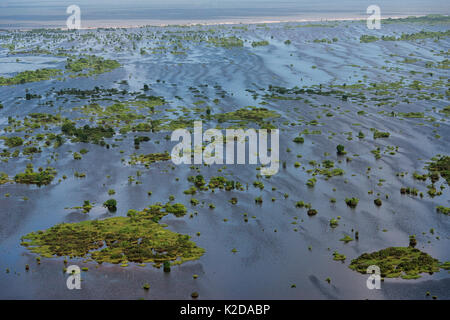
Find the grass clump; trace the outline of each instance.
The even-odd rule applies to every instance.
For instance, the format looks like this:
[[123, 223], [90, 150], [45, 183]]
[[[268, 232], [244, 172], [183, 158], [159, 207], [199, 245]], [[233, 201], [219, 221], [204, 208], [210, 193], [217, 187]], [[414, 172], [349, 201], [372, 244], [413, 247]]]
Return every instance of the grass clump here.
[[363, 43], [368, 43], [376, 41], [380, 40], [379, 39], [378, 37], [369, 35], [364, 35], [360, 36], [360, 42]]
[[354, 239], [348, 235], [345, 235], [344, 237], [339, 240], [342, 241], [345, 243], [347, 243], [353, 241]]
[[0, 185], [7, 183], [10, 181], [8, 175], [6, 173], [2, 172], [0, 172]]
[[114, 212], [117, 211], [117, 201], [114, 199], [109, 199], [103, 203], [103, 206], [107, 208], [110, 212]]
[[83, 213], [89, 213], [92, 208], [94, 207], [93, 204], [91, 204], [89, 200], [84, 200], [83, 205], [81, 206], [71, 208], [74, 209], [82, 209], [83, 211]]
[[138, 155], [136, 154], [132, 154], [130, 158], [129, 164], [135, 165], [136, 164], [143, 164], [147, 166], [156, 162], [165, 161], [167, 161], [171, 159], [170, 155], [167, 151], [163, 153], [154, 153], [145, 155], [143, 154]]
[[438, 206], [437, 205], [436, 210], [438, 213], [442, 213], [446, 215], [450, 215], [450, 207]]
[[329, 222], [331, 228], [335, 228], [338, 227], [339, 223], [338, 220], [333, 218], [333, 219], [330, 220], [330, 224]]
[[402, 194], [406, 194], [416, 196], [419, 194], [419, 190], [415, 188], [407, 187], [403, 187], [400, 189], [400, 193]]
[[433, 258], [428, 254], [410, 246], [408, 247], [391, 247], [372, 253], [365, 253], [352, 261], [348, 268], [364, 274], [367, 272], [367, 268], [372, 265], [376, 265], [380, 267], [382, 277], [391, 278], [396, 278], [401, 277], [407, 279], [411, 279], [420, 277], [419, 273], [429, 273], [438, 272], [440, 264], [438, 260]]
[[341, 254], [336, 251], [334, 251], [333, 254], [333, 260], [338, 261], [345, 261], [346, 257], [344, 254]]
[[429, 164], [427, 168], [429, 170], [430, 174], [430, 178], [431, 178], [433, 182], [437, 181], [439, 177], [439, 175], [446, 180], [447, 184], [450, 184], [450, 156], [443, 156], [437, 159], [436, 159]]
[[400, 115], [405, 117], [408, 118], [424, 118], [424, 113], [422, 112], [411, 112], [407, 113], [400, 113]]
[[0, 138], [3, 139], [6, 146], [10, 148], [17, 147], [23, 145], [23, 140], [22, 138], [17, 136], [12, 136], [14, 137], [4, 137]]
[[261, 41], [256, 41], [252, 42], [252, 47], [267, 46], [269, 45], [269, 42], [265, 40]]
[[310, 178], [312, 179], [308, 179], [306, 184], [307, 186], [312, 188], [313, 187], [314, 187], [317, 181], [317, 179], [315, 178]]
[[374, 204], [377, 206], [381, 206], [382, 204], [382, 200], [378, 198], [374, 200]]
[[359, 201], [359, 199], [355, 197], [351, 197], [353, 198], [346, 198], [345, 201], [347, 205], [348, 206], [352, 208], [355, 208], [357, 205]]
[[[203, 191], [209, 190], [213, 191], [218, 188], [219, 189], [228, 191], [235, 190], [239, 190], [243, 191], [245, 189], [239, 181], [229, 180], [222, 176], [215, 176], [211, 177], [208, 184], [202, 175], [198, 175], [196, 176], [189, 176], [188, 181], [192, 183], [199, 189]], [[255, 181], [253, 186], [263, 189], [265, 185], [261, 182]], [[185, 191], [190, 191], [192, 188]]]
[[338, 144], [336, 148], [337, 150], [337, 154], [340, 155], [344, 155], [348, 152], [345, 151], [345, 146], [344, 146], [340, 144], [339, 145]]
[[25, 184], [34, 184], [39, 186], [43, 185], [47, 185], [51, 183], [57, 173], [54, 168], [48, 167], [44, 170], [41, 166], [36, 173], [31, 163], [27, 165], [27, 166], [24, 172], [19, 174], [15, 175], [14, 180], [16, 183]]
[[180, 217], [185, 215], [187, 213], [187, 209], [186, 208], [183, 204], [179, 203], [172, 204], [168, 203], [164, 206], [166, 212], [174, 214], [176, 217]]
[[389, 132], [384, 132], [376, 130], [376, 131], [373, 132], [373, 137], [374, 139], [381, 138], [387, 138], [391, 135], [390, 134]]

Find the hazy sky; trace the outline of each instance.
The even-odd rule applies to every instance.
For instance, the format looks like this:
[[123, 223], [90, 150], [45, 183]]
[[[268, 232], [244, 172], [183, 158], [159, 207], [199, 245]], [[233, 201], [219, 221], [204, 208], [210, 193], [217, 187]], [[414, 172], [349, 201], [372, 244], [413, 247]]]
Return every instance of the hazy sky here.
[[380, 6], [382, 16], [398, 16], [428, 14], [433, 13], [450, 14], [450, 0], [280, 0], [143, 0], [0, 0], [0, 27], [16, 24], [50, 21], [65, 21], [67, 15], [65, 11], [68, 6], [74, 4], [80, 6], [83, 20], [102, 21], [112, 19], [123, 21], [132, 20], [150, 20], [154, 19], [167, 20], [185, 19], [190, 20], [200, 20], [257, 17], [288, 17], [295, 16], [303, 18], [313, 17], [320, 18], [360, 17], [366, 15], [366, 10], [369, 5], [376, 4]]
[[67, 6], [71, 4], [88, 7], [95, 6], [134, 7], [132, 6], [167, 8], [189, 8], [201, 6], [206, 7], [245, 8], [258, 7], [281, 7], [318, 9], [331, 8], [336, 9], [354, 7], [366, 7], [371, 4], [376, 4], [381, 7], [401, 9], [408, 11], [410, 7], [424, 7], [436, 9], [436, 11], [442, 10], [449, 11], [450, 5], [450, 1], [446, 0], [283, 0], [279, 1], [275, 0], [0, 0], [0, 6], [4, 8], [31, 7]]

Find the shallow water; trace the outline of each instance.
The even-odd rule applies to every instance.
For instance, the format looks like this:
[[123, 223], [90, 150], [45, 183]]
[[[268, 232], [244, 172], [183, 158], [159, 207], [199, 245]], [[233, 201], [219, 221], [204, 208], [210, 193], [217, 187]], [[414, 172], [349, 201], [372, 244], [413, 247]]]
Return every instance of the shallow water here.
[[[426, 194], [426, 182], [415, 182], [411, 176], [414, 171], [424, 173], [425, 162], [438, 154], [448, 154], [450, 139], [449, 119], [430, 107], [441, 108], [449, 104], [446, 99], [420, 100], [395, 106], [395, 112], [423, 111], [439, 120], [439, 129], [423, 119], [397, 119], [379, 113], [393, 110], [391, 106], [375, 106], [374, 102], [367, 101], [367, 109], [352, 101], [344, 101], [331, 96], [304, 94], [315, 106], [300, 100], [269, 100], [265, 107], [280, 113], [280, 161], [287, 161], [288, 166], [270, 179], [263, 179], [266, 188], [261, 191], [251, 184], [256, 180], [256, 166], [229, 165], [219, 174], [221, 166], [201, 167], [201, 173], [206, 177], [221, 175], [249, 184], [249, 191], [232, 191], [201, 192], [194, 196], [206, 205], [195, 207], [188, 205], [190, 197], [182, 192], [190, 187], [186, 177], [197, 174], [187, 166], [177, 166], [173, 171], [168, 163], [152, 164], [149, 169], [122, 164], [121, 160], [134, 152], [132, 132], [117, 148], [106, 149], [94, 144], [67, 143], [57, 149], [49, 148], [33, 158], [34, 167], [45, 166], [51, 151], [59, 152], [59, 160], [50, 164], [59, 172], [50, 186], [37, 187], [14, 184], [0, 185], [0, 298], [115, 299], [188, 299], [195, 290], [205, 299], [423, 299], [427, 290], [441, 299], [450, 299], [450, 279], [447, 270], [415, 280], [386, 279], [381, 290], [367, 290], [366, 277], [349, 269], [347, 264], [361, 254], [392, 246], [407, 246], [409, 234], [417, 234], [420, 249], [442, 261], [449, 261], [450, 217], [434, 212], [437, 205], [449, 206], [448, 184], [442, 196], [418, 198], [401, 195], [398, 190], [405, 185], [417, 187]], [[286, 28], [282, 23], [259, 28], [253, 25], [237, 34], [250, 41], [268, 39], [270, 46], [252, 48], [248, 41], [243, 48], [224, 49], [193, 43], [187, 44], [186, 55], [152, 54], [141, 56], [139, 52], [117, 51], [92, 42], [61, 43], [57, 45], [80, 51], [88, 47], [94, 49], [91, 53], [118, 60], [123, 67], [97, 77], [47, 81], [0, 88], [0, 100], [5, 107], [0, 112], [1, 120], [31, 112], [56, 113], [60, 107], [64, 116], [76, 117], [71, 108], [89, 103], [69, 95], [58, 97], [55, 92], [64, 88], [91, 89], [96, 86], [140, 91], [144, 83], [150, 84], [151, 94], [164, 97], [171, 108], [185, 106], [192, 109], [198, 98], [188, 88], [195, 87], [210, 100], [220, 96], [220, 102], [213, 110], [218, 113], [260, 103], [269, 85], [289, 87], [356, 83], [364, 78], [366, 83], [413, 78], [411, 70], [428, 72], [422, 65], [398, 63], [412, 52], [418, 58], [435, 61], [443, 60], [434, 53], [450, 49], [449, 39], [359, 44], [359, 35], [370, 33], [362, 22], [342, 22], [331, 28]], [[173, 267], [170, 275], [151, 266], [141, 267], [131, 264], [126, 268], [74, 259], [69, 263], [89, 267], [89, 271], [82, 273], [82, 290], [66, 290], [62, 258], [44, 259], [38, 266], [33, 255], [20, 245], [20, 238], [29, 232], [46, 229], [58, 223], [125, 215], [128, 209], [142, 209], [155, 202], [167, 202], [169, 195], [188, 206], [189, 212], [199, 211], [193, 218], [166, 216], [163, 220], [173, 231], [188, 235], [207, 252], [198, 260]], [[48, 67], [63, 68], [62, 59], [48, 56], [10, 56], [7, 49], [1, 48], [0, 55], [1, 67], [1, 75], [22, 71], [26, 62], [36, 68]], [[346, 172], [345, 176], [326, 179], [318, 176], [314, 189], [304, 184], [312, 175], [292, 165], [296, 160], [309, 169], [308, 160], [324, 160], [324, 151]], [[449, 25], [390, 24], [382, 27], [383, 34], [407, 32], [447, 30]], [[164, 139], [168, 132], [150, 133], [152, 140], [141, 144], [140, 153], [170, 151], [174, 144]], [[284, 121], [312, 120], [323, 111], [316, 106], [332, 104], [333, 118], [319, 118], [320, 126], [284, 125]], [[0, 170], [12, 176], [25, 168], [27, 160], [21, 157], [0, 163]], [[376, 160], [370, 152], [374, 146], [399, 146], [399, 152]], [[113, 215], [100, 205], [109, 198], [107, 189], [115, 189], [118, 211]], [[293, 144], [292, 139], [305, 128], [322, 130], [322, 135], [307, 135], [303, 145]], [[310, 202], [319, 213], [311, 218], [293, 205], [300, 200]], [[338, 163], [335, 150], [338, 143], [344, 144], [353, 161]], [[88, 215], [67, 208], [80, 205], [87, 199], [97, 204]], [[380, 208], [375, 207], [368, 190], [390, 195]], [[346, 244], [338, 240], [353, 229], [360, 231], [360, 239]], [[390, 139], [372, 140], [370, 128], [391, 132]], [[354, 211], [347, 207], [343, 199], [355, 196], [361, 200]], [[73, 160], [71, 152], [83, 148], [90, 150], [81, 161]], [[448, 70], [433, 68], [434, 78], [448, 79]], [[128, 185], [128, 176], [134, 175], [141, 170], [140, 185]], [[348, 256], [344, 264], [331, 259], [335, 250]], [[316, 38], [330, 38], [339, 37], [338, 43], [311, 43]], [[24, 100], [26, 90], [43, 95], [41, 99]], [[329, 228], [329, 219], [341, 216], [338, 229]], [[121, 35], [140, 33], [140, 29], [113, 31]], [[73, 177], [75, 171], [88, 173], [84, 180]], [[381, 67], [386, 65], [400, 68], [388, 74]], [[364, 130], [367, 137], [359, 142], [356, 137], [359, 130]], [[260, 195], [265, 199], [261, 206], [255, 205], [254, 198]], [[140, 288], [148, 281], [152, 289], [147, 293]], [[149, 31], [179, 30], [175, 27], [162, 29], [154, 27]], [[395, 177], [397, 172], [410, 172], [406, 178]], [[228, 202], [235, 195], [240, 200], [236, 206]], [[414, 76], [428, 84], [433, 81], [420, 75]], [[345, 132], [353, 131], [353, 141], [348, 141]], [[215, 86], [220, 85], [226, 96], [222, 98]], [[372, 169], [370, 180], [365, 173], [369, 165]], [[356, 112], [363, 109], [369, 113], [359, 117]], [[259, 92], [256, 100], [247, 89]], [[230, 26], [222, 31], [228, 34], [234, 33]], [[153, 46], [152, 40], [148, 39], [142, 45]], [[117, 84], [121, 80], [128, 80], [128, 86]], [[217, 209], [209, 210], [208, 203], [214, 203]], [[289, 38], [293, 43], [287, 47], [283, 42]], [[331, 197], [338, 199], [334, 205], [328, 201]], [[435, 229], [435, 237], [429, 234], [430, 227]], [[108, 31], [94, 31], [103, 37]], [[433, 138], [437, 128], [441, 139]], [[69, 179], [58, 182], [64, 173]], [[244, 222], [243, 213], [248, 213], [248, 222]], [[54, 100], [54, 107], [43, 103]], [[30, 264], [30, 271], [25, 272], [25, 264]], [[378, 186], [379, 179], [384, 179], [383, 186]], [[192, 27], [194, 31], [209, 27]], [[330, 276], [331, 285], [324, 281]], [[14, 63], [16, 57], [24, 62]], [[330, 132], [337, 134], [329, 140]]]

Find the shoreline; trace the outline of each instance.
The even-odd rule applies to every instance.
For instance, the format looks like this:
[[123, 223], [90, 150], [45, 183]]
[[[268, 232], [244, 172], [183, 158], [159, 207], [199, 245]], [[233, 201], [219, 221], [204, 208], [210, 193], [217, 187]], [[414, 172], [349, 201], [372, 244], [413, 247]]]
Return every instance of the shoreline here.
[[[111, 23], [104, 25], [99, 25], [82, 27], [76, 30], [118, 29], [135, 29], [149, 27], [176, 27], [209, 26], [232, 25], [245, 25], [266, 24], [289, 23], [300, 23], [315, 22], [313, 23], [321, 22], [323, 23], [349, 21], [360, 21], [365, 20], [369, 17], [365, 16], [363, 17], [326, 18], [309, 18], [293, 19], [289, 18], [285, 19], [267, 17], [262, 19], [236, 19], [236, 21], [232, 21], [229, 19], [222, 21], [218, 20], [210, 22], [202, 22], [194, 20], [190, 22], [182, 20], [173, 20], [169, 22], [162, 22], [163, 20], [154, 24], [144, 23], [125, 25], [127, 24], [117, 24]], [[0, 31], [29, 31], [41, 29], [50, 30], [61, 30], [65, 31], [70, 30], [66, 27], [52, 27], [32, 27], [26, 28], [22, 27], [14, 28], [0, 28]], [[422, 14], [420, 15], [395, 15], [383, 17], [380, 20], [395, 19], [403, 19], [409, 17], [423, 17], [428, 15]], [[154, 22], [159, 20], [150, 20]]]

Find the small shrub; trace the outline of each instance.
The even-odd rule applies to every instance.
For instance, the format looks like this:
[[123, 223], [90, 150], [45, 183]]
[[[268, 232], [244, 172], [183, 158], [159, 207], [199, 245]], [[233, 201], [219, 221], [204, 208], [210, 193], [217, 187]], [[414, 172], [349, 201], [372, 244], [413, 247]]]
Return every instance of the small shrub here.
[[117, 209], [117, 201], [114, 199], [110, 199], [106, 201], [103, 204], [103, 206], [107, 208], [110, 212], [115, 212]]

